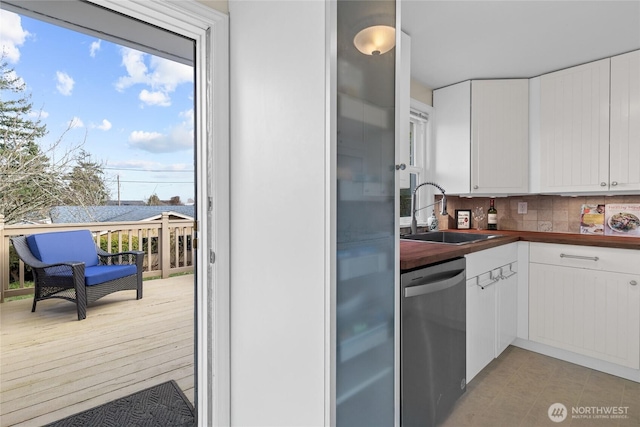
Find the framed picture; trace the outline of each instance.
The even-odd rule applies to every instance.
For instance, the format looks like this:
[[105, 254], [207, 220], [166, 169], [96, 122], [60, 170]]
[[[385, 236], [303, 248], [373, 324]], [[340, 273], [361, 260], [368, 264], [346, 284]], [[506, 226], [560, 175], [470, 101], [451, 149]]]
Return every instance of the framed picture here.
[[456, 229], [471, 229], [471, 210], [455, 210], [456, 224]]

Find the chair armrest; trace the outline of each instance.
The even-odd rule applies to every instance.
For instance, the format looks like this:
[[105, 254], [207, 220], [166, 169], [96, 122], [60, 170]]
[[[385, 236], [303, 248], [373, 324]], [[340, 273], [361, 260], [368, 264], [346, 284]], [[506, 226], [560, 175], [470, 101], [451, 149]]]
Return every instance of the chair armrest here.
[[[135, 264], [139, 264], [141, 268], [144, 257], [145, 252], [141, 251], [128, 251], [116, 253], [110, 253], [98, 248], [97, 250], [101, 265], [112, 265]], [[133, 261], [130, 259], [133, 258]]]
[[84, 262], [72, 261], [64, 262], [60, 263], [56, 263], [50, 264], [42, 262], [36, 259], [34, 259], [29, 261], [28, 265], [33, 268], [38, 269], [46, 269], [55, 267], [66, 266], [72, 268], [72, 269], [80, 265], [84, 265]]

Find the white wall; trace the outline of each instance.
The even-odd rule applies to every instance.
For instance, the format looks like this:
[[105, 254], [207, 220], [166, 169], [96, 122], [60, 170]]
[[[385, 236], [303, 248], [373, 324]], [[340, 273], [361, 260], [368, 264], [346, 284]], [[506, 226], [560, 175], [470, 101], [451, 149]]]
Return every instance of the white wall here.
[[325, 180], [325, 3], [321, 1], [234, 1], [229, 3], [230, 23], [231, 211], [231, 417], [233, 425], [311, 426], [324, 424], [325, 344]]

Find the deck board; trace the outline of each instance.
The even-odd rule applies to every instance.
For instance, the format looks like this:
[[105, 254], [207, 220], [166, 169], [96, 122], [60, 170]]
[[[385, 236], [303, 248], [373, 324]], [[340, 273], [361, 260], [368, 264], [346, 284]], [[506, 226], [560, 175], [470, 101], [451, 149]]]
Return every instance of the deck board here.
[[135, 300], [135, 291], [123, 291], [107, 296], [88, 307], [86, 320], [78, 321], [74, 304], [61, 300], [38, 302], [36, 313], [31, 313], [31, 299], [0, 303], [0, 426], [40, 426], [169, 380], [174, 379], [192, 402], [194, 398], [194, 289], [193, 274], [171, 278], [145, 281], [143, 300]]

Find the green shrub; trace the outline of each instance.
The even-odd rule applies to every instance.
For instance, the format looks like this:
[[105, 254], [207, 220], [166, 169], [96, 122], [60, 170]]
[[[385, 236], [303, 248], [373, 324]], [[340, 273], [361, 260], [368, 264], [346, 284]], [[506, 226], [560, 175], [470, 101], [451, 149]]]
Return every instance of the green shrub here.
[[122, 251], [135, 250], [145, 250], [140, 248], [138, 236], [131, 236], [131, 240], [132, 246], [129, 246], [129, 235], [123, 234], [120, 236], [122, 243], [121, 249], [119, 246], [118, 239], [118, 234], [113, 234], [111, 238], [111, 248], [108, 248], [108, 240], [107, 235], [100, 236], [100, 248], [105, 251], [112, 253], [117, 253]]

